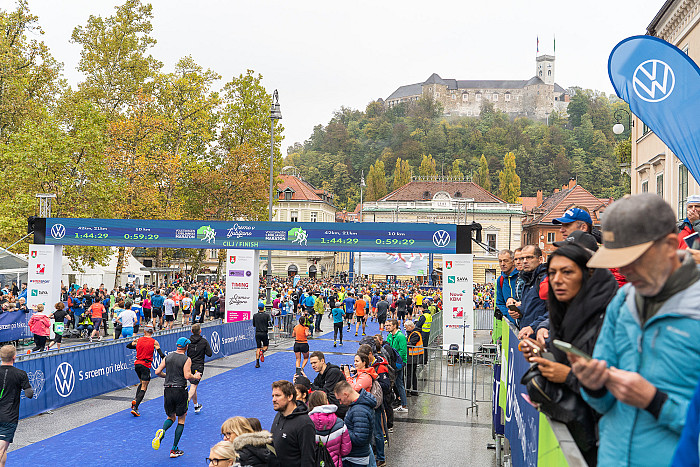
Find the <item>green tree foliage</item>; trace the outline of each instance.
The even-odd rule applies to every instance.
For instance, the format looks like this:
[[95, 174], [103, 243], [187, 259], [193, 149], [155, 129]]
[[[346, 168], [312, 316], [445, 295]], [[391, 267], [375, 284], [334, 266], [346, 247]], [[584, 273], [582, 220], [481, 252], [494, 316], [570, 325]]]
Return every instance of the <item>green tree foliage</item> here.
[[423, 177], [433, 177], [437, 175], [436, 167], [436, 163], [431, 154], [426, 155], [428, 156], [424, 155], [419, 168], [419, 175]]
[[450, 177], [451, 177], [455, 179], [459, 179], [463, 177], [463, 174], [460, 168], [464, 160], [460, 159], [455, 159], [452, 164], [452, 168], [450, 172]]
[[[456, 167], [464, 175], [497, 191], [499, 186], [498, 173], [504, 169], [503, 155], [510, 152], [514, 154], [523, 196], [534, 196], [539, 188], [549, 194], [573, 177], [583, 186], [597, 196], [629, 192], [629, 181], [620, 175], [616, 145], [630, 134], [616, 136], [612, 134], [612, 113], [618, 108], [628, 108], [624, 101], [612, 101], [590, 90], [578, 88], [569, 105], [569, 114], [552, 113], [546, 123], [522, 117], [513, 119], [498, 110], [489, 102], [483, 102], [480, 117], [444, 117], [439, 105], [427, 98], [390, 107], [379, 106], [377, 102], [370, 103], [364, 112], [343, 108], [335, 114], [327, 125], [317, 125], [305, 144], [297, 143], [291, 147], [285, 164], [298, 166], [302, 174], [310, 174], [318, 167], [318, 181], [328, 180], [339, 207], [353, 209], [355, 205], [348, 205], [347, 187], [335, 182], [345, 177], [334, 177], [341, 164], [350, 180], [348, 187], [358, 186], [360, 173], [364, 169], [367, 175], [370, 166], [380, 159], [384, 162], [393, 190], [408, 182], [404, 162], [417, 174], [436, 174], [439, 160], [445, 175], [457, 175]], [[436, 170], [420, 170], [425, 154], [431, 154]], [[330, 156], [334, 164], [327, 170], [319, 169]], [[489, 182], [480, 178], [480, 173], [487, 173]]]
[[520, 178], [516, 172], [516, 159], [514, 153], [510, 152], [504, 156], [504, 166], [503, 170], [499, 172], [499, 196], [505, 201], [509, 203], [518, 203], [521, 195], [520, 182]]
[[482, 153], [479, 163], [479, 167], [474, 180], [475, 184], [476, 183], [489, 192], [491, 189], [491, 183], [489, 166], [486, 157]]

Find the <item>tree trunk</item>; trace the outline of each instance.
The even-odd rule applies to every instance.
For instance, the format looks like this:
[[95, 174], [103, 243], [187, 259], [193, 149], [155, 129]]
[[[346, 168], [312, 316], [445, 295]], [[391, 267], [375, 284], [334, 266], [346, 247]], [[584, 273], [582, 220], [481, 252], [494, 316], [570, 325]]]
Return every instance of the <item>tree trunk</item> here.
[[114, 289], [120, 287], [121, 283], [121, 278], [125, 257], [125, 247], [118, 247], [118, 257], [116, 267], [115, 276]]

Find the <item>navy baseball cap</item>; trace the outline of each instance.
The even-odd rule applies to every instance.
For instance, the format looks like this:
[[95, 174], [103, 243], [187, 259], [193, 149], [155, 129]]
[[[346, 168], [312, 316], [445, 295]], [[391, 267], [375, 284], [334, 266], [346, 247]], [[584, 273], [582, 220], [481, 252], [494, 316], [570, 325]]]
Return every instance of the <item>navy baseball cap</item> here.
[[177, 341], [177, 346], [183, 348], [190, 344], [191, 342], [188, 338], [184, 337], [180, 337]]
[[553, 224], [565, 224], [570, 223], [576, 221], [582, 221], [592, 225], [592, 220], [588, 212], [582, 209], [578, 208], [571, 208], [566, 211], [562, 217], [552, 220]]

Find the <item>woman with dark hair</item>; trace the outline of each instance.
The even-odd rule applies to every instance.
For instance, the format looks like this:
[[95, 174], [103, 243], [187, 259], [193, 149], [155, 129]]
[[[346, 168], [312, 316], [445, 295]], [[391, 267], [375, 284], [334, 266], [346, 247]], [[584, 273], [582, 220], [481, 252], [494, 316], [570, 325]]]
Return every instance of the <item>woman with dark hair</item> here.
[[[617, 292], [618, 286], [613, 274], [608, 269], [590, 269], [586, 265], [591, 256], [591, 251], [577, 244], [567, 244], [552, 252], [547, 263], [547, 271], [549, 279], [548, 306], [550, 325], [550, 343], [556, 339], [569, 343], [588, 354], [592, 354], [598, 335], [602, 326], [607, 306]], [[566, 354], [549, 343], [544, 349], [535, 341], [527, 339], [521, 342], [521, 349], [528, 360], [537, 364], [540, 373], [549, 383], [547, 389], [528, 386], [531, 399], [549, 399], [555, 393], [562, 403], [558, 407], [556, 400], [550, 405], [542, 403], [541, 410], [551, 417], [567, 424], [578, 446], [590, 466], [596, 464], [596, 415], [580, 396], [580, 385], [570, 366]], [[535, 392], [540, 390], [551, 391], [546, 396]], [[543, 352], [551, 352], [549, 359], [546, 354], [540, 357]], [[568, 405], [564, 407], [563, 400], [568, 400]]]

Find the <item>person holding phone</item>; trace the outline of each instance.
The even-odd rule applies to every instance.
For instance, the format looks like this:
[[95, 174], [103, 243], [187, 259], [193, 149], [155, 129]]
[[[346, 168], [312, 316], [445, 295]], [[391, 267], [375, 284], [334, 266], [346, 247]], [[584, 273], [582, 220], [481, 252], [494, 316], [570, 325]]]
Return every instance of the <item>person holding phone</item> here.
[[686, 209], [687, 217], [677, 225], [679, 231], [678, 238], [678, 249], [685, 249], [689, 248], [685, 240], [686, 237], [700, 231], [700, 195], [689, 195], [687, 199], [687, 205]]
[[[592, 257], [591, 251], [576, 243], [566, 243], [551, 254], [546, 265], [550, 285], [548, 298], [550, 342], [555, 339], [564, 341], [590, 355], [593, 351], [596, 340], [602, 326], [606, 308], [617, 292], [617, 283], [611, 272], [606, 269], [592, 269], [587, 267], [587, 262]], [[529, 361], [537, 364], [543, 377], [552, 383], [563, 385], [578, 396], [580, 405], [588, 411], [588, 418], [592, 421], [596, 419], [593, 412], [580, 396], [580, 383], [571, 369], [570, 364], [565, 353], [554, 345], [545, 344], [529, 339], [524, 339], [519, 347]], [[567, 424], [574, 435], [574, 439], [589, 465], [595, 465], [596, 457], [596, 428], [594, 422], [587, 426], [575, 426], [576, 422]]]

